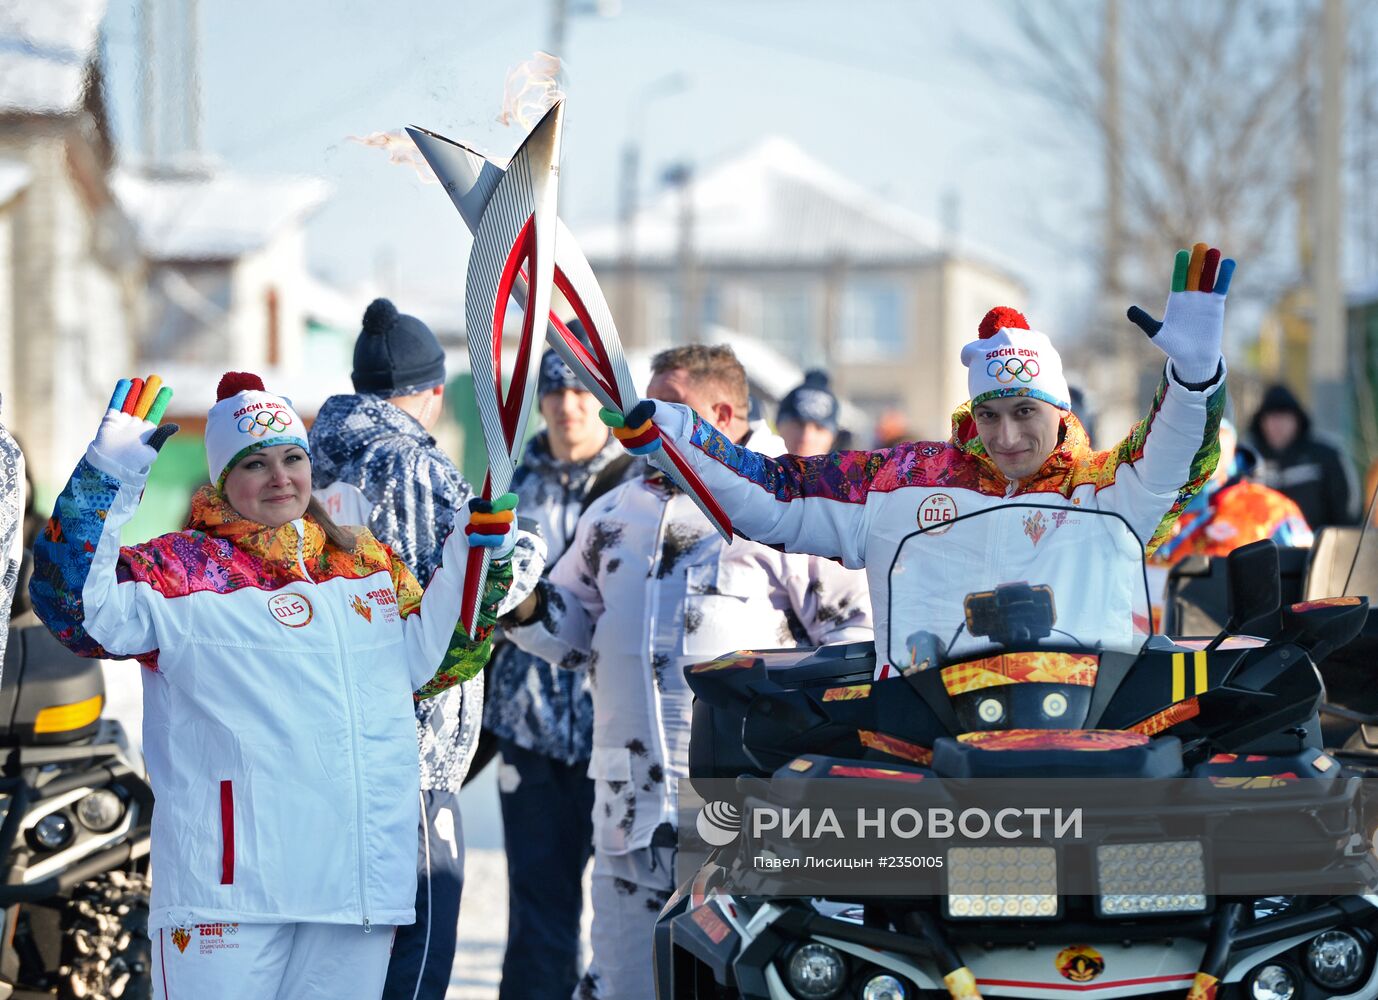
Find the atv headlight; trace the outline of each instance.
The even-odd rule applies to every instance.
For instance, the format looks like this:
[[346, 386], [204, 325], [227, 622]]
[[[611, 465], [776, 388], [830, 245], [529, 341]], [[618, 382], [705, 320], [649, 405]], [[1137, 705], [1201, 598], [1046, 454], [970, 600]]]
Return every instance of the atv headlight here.
[[1345, 989], [1356, 984], [1363, 974], [1366, 962], [1363, 943], [1353, 934], [1343, 930], [1331, 930], [1318, 935], [1311, 940], [1306, 952], [1308, 972], [1321, 986], [1331, 989]]
[[949, 916], [956, 918], [986, 919], [990, 918], [1021, 919], [1056, 917], [1058, 910], [1056, 851], [1053, 847], [951, 847], [946, 858], [947, 882], [947, 908]]
[[75, 828], [70, 817], [61, 810], [44, 816], [37, 821], [30, 831], [32, 839], [37, 846], [46, 850], [56, 850], [66, 846], [74, 838]]
[[75, 810], [77, 818], [84, 826], [95, 832], [107, 832], [115, 828], [123, 817], [125, 812], [125, 804], [117, 794], [107, 789], [96, 789], [77, 803]]
[[907, 995], [903, 983], [895, 977], [884, 973], [866, 981], [862, 994], [862, 1000], [907, 1000]]
[[840, 993], [846, 983], [846, 964], [841, 954], [829, 945], [818, 943], [806, 943], [795, 950], [791, 956], [787, 968], [788, 978], [791, 991], [802, 1000], [830, 1000]]
[[1297, 991], [1297, 982], [1292, 972], [1285, 966], [1274, 964], [1268, 964], [1254, 972], [1249, 980], [1249, 987], [1252, 1000], [1292, 1000]]
[[1206, 886], [1202, 844], [1198, 841], [1105, 845], [1097, 847], [1098, 907], [1100, 915], [1112, 917], [1195, 912], [1203, 912], [1207, 909]]

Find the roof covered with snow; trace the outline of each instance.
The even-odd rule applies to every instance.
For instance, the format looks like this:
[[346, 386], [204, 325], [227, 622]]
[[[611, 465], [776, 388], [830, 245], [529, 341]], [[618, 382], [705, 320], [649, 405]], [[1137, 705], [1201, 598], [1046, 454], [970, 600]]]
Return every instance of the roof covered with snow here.
[[202, 176], [151, 177], [123, 170], [115, 176], [114, 186], [118, 199], [135, 226], [143, 250], [155, 261], [230, 260], [264, 247], [282, 228], [299, 222], [324, 202], [331, 192], [325, 181], [310, 177], [252, 177], [221, 170]]
[[[708, 169], [689, 182], [694, 211], [693, 238], [696, 259], [711, 263], [827, 264], [841, 258], [858, 262], [913, 262], [945, 252], [946, 242], [940, 226], [862, 187], [812, 157], [791, 140], [770, 136], [739, 157]], [[671, 263], [678, 253], [683, 196], [680, 190], [668, 190], [636, 214], [636, 254], [641, 263]], [[615, 261], [622, 249], [621, 225], [615, 222], [582, 230], [578, 239], [587, 256], [594, 262]], [[978, 251], [973, 255], [994, 261], [994, 255]]]
[[80, 108], [87, 65], [96, 52], [100, 23], [105, 11], [105, 0], [0, 0], [0, 113], [39, 114], [68, 114]]

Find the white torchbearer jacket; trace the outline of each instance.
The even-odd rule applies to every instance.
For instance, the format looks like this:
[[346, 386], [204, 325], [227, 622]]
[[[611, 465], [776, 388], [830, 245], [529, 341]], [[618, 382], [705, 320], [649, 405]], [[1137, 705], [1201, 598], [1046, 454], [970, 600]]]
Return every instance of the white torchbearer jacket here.
[[[820, 554], [868, 571], [878, 649], [877, 676], [888, 677], [895, 665], [886, 663], [890, 567], [903, 540], [933, 523], [924, 518], [950, 519], [1013, 501], [1110, 511], [1122, 516], [1150, 554], [1168, 534], [1177, 517], [1214, 471], [1219, 455], [1218, 430], [1226, 399], [1223, 365], [1218, 380], [1200, 392], [1188, 389], [1173, 377], [1169, 362], [1148, 415], [1114, 448], [1096, 452], [1074, 414], [1065, 413], [1063, 438], [1037, 473], [1023, 481], [1007, 481], [982, 448], [968, 403], [955, 411], [950, 442], [908, 442], [885, 450], [839, 452], [811, 458], [778, 458], [731, 442], [684, 405], [657, 403], [653, 420], [664, 437], [676, 443], [743, 536], [792, 551]], [[1081, 583], [1075, 576], [1048, 581], [1058, 592], [1073, 593]], [[1042, 532], [1031, 529], [1027, 540], [1037, 545]]]

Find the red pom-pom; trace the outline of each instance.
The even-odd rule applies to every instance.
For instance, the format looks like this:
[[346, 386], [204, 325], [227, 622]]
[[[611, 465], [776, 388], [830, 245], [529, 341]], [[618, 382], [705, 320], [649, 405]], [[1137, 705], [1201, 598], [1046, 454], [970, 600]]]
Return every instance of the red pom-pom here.
[[241, 372], [227, 372], [222, 376], [217, 389], [217, 401], [221, 401], [243, 391], [249, 390], [266, 391], [261, 377], [253, 373]]
[[986, 314], [979, 326], [979, 339], [988, 339], [993, 336], [1001, 329], [1011, 328], [1030, 329], [1028, 322], [1020, 312], [1009, 307], [1000, 306], [992, 309]]

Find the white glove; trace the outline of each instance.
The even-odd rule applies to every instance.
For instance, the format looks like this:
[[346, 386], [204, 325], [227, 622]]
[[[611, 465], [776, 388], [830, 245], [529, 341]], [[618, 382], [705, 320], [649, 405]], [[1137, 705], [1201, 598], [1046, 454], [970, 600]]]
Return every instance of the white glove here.
[[94, 440], [88, 448], [87, 457], [91, 464], [124, 482], [139, 483], [146, 478], [159, 451], [168, 438], [180, 428], [175, 424], [157, 425], [172, 397], [172, 389], [161, 385], [161, 379], [151, 375], [147, 381], [140, 379], [123, 379], [118, 383]]
[[1173, 376], [1182, 384], [1200, 386], [1214, 381], [1220, 366], [1225, 300], [1235, 267], [1235, 260], [1221, 258], [1218, 250], [1197, 242], [1191, 251], [1180, 250], [1176, 257], [1172, 285], [1163, 319], [1159, 322], [1138, 306], [1131, 306], [1127, 314], [1171, 360]]

